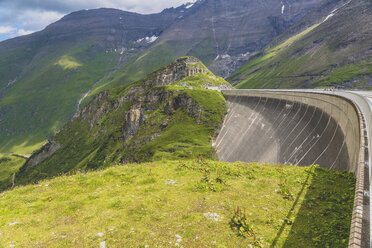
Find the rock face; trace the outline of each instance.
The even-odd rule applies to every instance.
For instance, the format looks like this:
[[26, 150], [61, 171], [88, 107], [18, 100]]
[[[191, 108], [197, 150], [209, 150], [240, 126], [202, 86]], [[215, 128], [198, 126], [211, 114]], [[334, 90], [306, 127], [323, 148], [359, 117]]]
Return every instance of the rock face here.
[[28, 162], [29, 166], [32, 167], [42, 162], [46, 159], [51, 156], [58, 150], [61, 148], [61, 145], [54, 141], [51, 141], [51, 142], [44, 146], [42, 150], [38, 153], [38, 156], [35, 156], [29, 159]]
[[186, 57], [179, 59], [172, 63], [163, 70], [156, 72], [154, 76], [144, 83], [145, 86], [167, 85], [180, 80], [186, 77], [201, 73], [203, 74], [209, 71], [205, 66], [201, 64], [201, 61], [193, 57]]
[[240, 64], [259, 51], [274, 38], [282, 33], [297, 21], [322, 2], [324, 0], [288, 0], [284, 1], [272, 0], [206, 0], [198, 1], [189, 12], [171, 26], [159, 37], [159, 41], [182, 44], [186, 42], [193, 45], [188, 48], [187, 55], [195, 56], [203, 60], [214, 73], [222, 77], [226, 77], [236, 70]]
[[[174, 158], [183, 158], [201, 155], [210, 157], [214, 155], [211, 141], [222, 123], [226, 108], [226, 103], [220, 92], [208, 89], [212, 85], [216, 88], [220, 87], [227, 88], [229, 84], [224, 80], [215, 76], [196, 58], [184, 57], [175, 61], [168, 66], [152, 73], [147, 77], [127, 87], [119, 87], [97, 94], [90, 103], [76, 114], [72, 120], [46, 145], [39, 151], [32, 155], [21, 169], [17, 179], [18, 183], [25, 183], [76, 169], [95, 169], [110, 165], [115, 162], [132, 161], [147, 161], [156, 159], [157, 154]], [[198, 133], [197, 138], [191, 138]], [[191, 129], [194, 133], [190, 134]]]
[[123, 134], [126, 140], [128, 139], [136, 133], [142, 123], [145, 121], [146, 117], [143, 113], [141, 108], [135, 107], [137, 108], [132, 109], [128, 111], [126, 120], [125, 121], [125, 127], [123, 131]]

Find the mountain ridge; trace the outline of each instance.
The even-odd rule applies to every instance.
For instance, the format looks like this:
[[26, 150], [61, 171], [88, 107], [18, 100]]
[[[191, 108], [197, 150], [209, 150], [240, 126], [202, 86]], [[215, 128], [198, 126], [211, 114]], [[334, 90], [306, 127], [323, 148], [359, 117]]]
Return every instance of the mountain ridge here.
[[304, 24], [308, 20], [306, 25], [301, 24], [296, 28], [281, 37], [265, 48], [254, 58], [234, 73], [228, 80], [239, 88], [308, 88], [333, 86], [351, 88], [370, 89], [372, 85], [372, 47], [370, 41], [372, 37], [371, 27], [372, 19], [370, 13], [372, 5], [369, 1], [359, 0], [352, 1], [329, 1], [324, 4], [329, 4], [328, 12], [320, 16], [311, 14], [303, 20]]
[[86, 10], [75, 12], [48, 26], [44, 31], [0, 43], [0, 152], [9, 153], [29, 154], [54, 135], [66, 122], [72, 118], [78, 108], [84, 107], [96, 94], [112, 87], [123, 85], [139, 80], [158, 67], [167, 65], [175, 59], [184, 56], [198, 57], [211, 71], [220, 76], [228, 76], [280, 34], [286, 30], [319, 5], [324, 0], [288, 0], [282, 3], [275, 0], [252, 0], [248, 1], [238, 0], [202, 0], [190, 5], [167, 9], [158, 14], [144, 15], [111, 9]]
[[202, 156], [213, 159], [214, 155], [211, 141], [222, 123], [223, 117], [226, 111], [226, 103], [221, 93], [214, 89], [218, 88], [223, 89], [231, 87], [226, 81], [213, 75], [198, 59], [191, 57], [183, 57], [158, 70], [141, 80], [126, 86], [117, 87], [103, 92], [95, 96], [92, 101], [77, 113], [71, 121], [44, 146], [33, 154], [20, 169], [16, 177], [16, 183], [24, 184], [51, 177], [74, 170], [91, 170], [105, 167], [113, 163], [126, 161], [139, 162], [167, 159], [184, 159]]

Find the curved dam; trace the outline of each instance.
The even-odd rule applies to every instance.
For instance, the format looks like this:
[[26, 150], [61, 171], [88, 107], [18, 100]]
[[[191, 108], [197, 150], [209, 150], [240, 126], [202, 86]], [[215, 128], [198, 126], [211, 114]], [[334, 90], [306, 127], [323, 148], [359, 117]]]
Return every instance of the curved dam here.
[[283, 93], [272, 95], [263, 92], [252, 95], [245, 95], [224, 93], [229, 105], [224, 125], [215, 143], [218, 156], [221, 161], [256, 161], [266, 163], [305, 165], [318, 164], [324, 167], [355, 172], [360, 141], [358, 113], [352, 104], [333, 96], [320, 97], [316, 94], [304, 97], [294, 93]]
[[351, 228], [349, 247], [370, 247], [370, 171], [369, 167], [370, 159], [369, 148], [370, 144], [369, 133], [371, 114], [371, 104], [361, 96], [353, 93], [337, 93], [318, 91], [245, 90], [226, 90], [222, 92], [228, 102], [228, 111], [219, 134], [214, 143], [214, 147], [219, 160], [230, 162], [238, 161], [255, 162], [304, 166], [315, 164], [331, 169], [346, 170], [354, 173], [357, 178], [353, 217]]

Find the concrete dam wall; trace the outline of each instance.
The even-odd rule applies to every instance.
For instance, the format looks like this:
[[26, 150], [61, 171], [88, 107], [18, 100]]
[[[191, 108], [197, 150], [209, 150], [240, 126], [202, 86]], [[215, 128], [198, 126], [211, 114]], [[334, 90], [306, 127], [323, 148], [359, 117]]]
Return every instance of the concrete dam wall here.
[[360, 124], [357, 110], [352, 103], [342, 98], [331, 95], [322, 95], [314, 93], [284, 92], [242, 91], [223, 91], [228, 103], [228, 112], [219, 135], [215, 143], [218, 158], [223, 161], [254, 161], [268, 163], [289, 164], [305, 166], [315, 164], [332, 169], [345, 170], [356, 172], [358, 161], [360, 138]]
[[228, 102], [228, 111], [219, 134], [213, 144], [219, 160], [231, 162], [237, 161], [288, 164], [303, 166], [315, 164], [331, 169], [346, 170], [354, 173], [356, 177], [356, 186], [353, 211], [350, 232], [349, 247], [372, 247], [371, 238], [370, 206], [371, 156], [370, 152], [371, 147], [372, 115], [372, 94], [369, 99], [357, 92], [331, 92], [304, 90], [293, 91], [277, 90], [224, 90], [223, 93]]

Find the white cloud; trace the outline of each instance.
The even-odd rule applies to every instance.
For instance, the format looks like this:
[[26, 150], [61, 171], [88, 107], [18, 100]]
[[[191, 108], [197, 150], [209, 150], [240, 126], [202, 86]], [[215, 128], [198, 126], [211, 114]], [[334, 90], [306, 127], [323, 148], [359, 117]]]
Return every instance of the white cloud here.
[[176, 7], [188, 2], [193, 2], [196, 0], [110, 0], [30, 0], [0, 0], [0, 22], [3, 26], [0, 26], [0, 40], [13, 37], [19, 35], [24, 35], [32, 32], [41, 30], [47, 26], [63, 17], [63, 16], [72, 12], [84, 9], [92, 9], [104, 7], [107, 8], [113, 8], [145, 14], [161, 12], [163, 9], [171, 7]]
[[16, 29], [16, 28], [9, 26], [0, 26], [0, 34], [6, 34], [14, 32]]
[[38, 30], [42, 29], [46, 26], [58, 20], [64, 16], [64, 14], [55, 11], [33, 10], [24, 10], [21, 15], [17, 18], [19, 23], [21, 23], [21, 27], [24, 29], [31, 30]]
[[35, 31], [20, 29], [17, 31], [17, 33], [20, 37], [21, 36], [30, 34], [35, 32]]
[[50, 11], [55, 11], [61, 13], [67, 13], [78, 10], [85, 9], [91, 9], [104, 7], [109, 8], [115, 8], [124, 10], [137, 12], [145, 14], [159, 12], [163, 10], [164, 8], [175, 7], [187, 2], [196, 2], [193, 0], [125, 0], [52, 0], [0, 0], [0, 8], [3, 7], [11, 8], [15, 10], [35, 9]]

